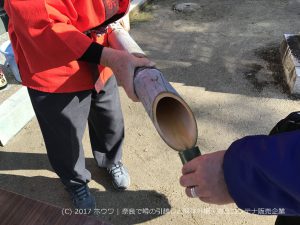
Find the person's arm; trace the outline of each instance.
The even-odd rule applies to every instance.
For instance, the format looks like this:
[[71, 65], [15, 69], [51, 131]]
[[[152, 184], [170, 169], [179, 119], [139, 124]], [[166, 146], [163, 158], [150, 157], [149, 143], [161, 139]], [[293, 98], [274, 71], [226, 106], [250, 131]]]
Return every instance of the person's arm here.
[[300, 131], [293, 131], [271, 136], [262, 135], [256, 136], [248, 136], [234, 142], [227, 151], [221, 151], [203, 155], [194, 159], [183, 166], [182, 171], [183, 175], [180, 179], [180, 184], [186, 188], [186, 194], [191, 198], [191, 187], [195, 187], [196, 196], [205, 202], [215, 204], [225, 204], [235, 202], [241, 209], [257, 214], [259, 209], [271, 209], [273, 214], [277, 210], [278, 214], [283, 213], [287, 215], [300, 215], [300, 148]]
[[134, 101], [139, 101], [135, 94], [133, 82], [134, 72], [136, 67], [153, 67], [155, 64], [151, 61], [145, 57], [138, 57], [125, 51], [116, 50], [111, 48], [104, 47], [96, 43], [92, 43], [85, 53], [77, 60], [86, 61], [90, 63], [94, 63], [110, 67], [116, 77], [118, 84], [123, 87], [125, 91], [129, 98], [130, 98]]
[[93, 42], [91, 44], [81, 57], [78, 59], [77, 60], [79, 61], [83, 61], [94, 64], [100, 64], [100, 61], [102, 54], [104, 46], [100, 45], [99, 43]]
[[249, 136], [234, 142], [229, 148], [224, 157], [224, 177], [230, 194], [240, 209], [256, 213], [259, 208], [266, 209], [275, 209], [274, 211], [281, 209], [288, 215], [300, 215], [300, 131], [292, 131], [279, 134], [272, 136]]
[[26, 58], [30, 71], [34, 73], [65, 65], [71, 61], [78, 60], [99, 64], [110, 67], [114, 73], [118, 82], [125, 90], [128, 96], [134, 101], [138, 100], [134, 92], [133, 81], [134, 71], [136, 67], [151, 67], [155, 64], [146, 58], [138, 58], [124, 51], [115, 50], [110, 48], [104, 47], [99, 44], [95, 43], [87, 36], [72, 25], [70, 20], [67, 15], [66, 9], [58, 7], [59, 9], [46, 5], [44, 1], [32, 1], [10, 1], [6, 4], [6, 8], [13, 22], [14, 34], [19, 41], [22, 51]]
[[100, 64], [111, 68], [117, 80], [118, 84], [123, 87], [125, 91], [129, 98], [134, 101], [138, 101], [138, 98], [135, 93], [134, 88], [134, 81], [133, 81], [135, 69], [138, 67], [151, 67], [155, 66], [155, 63], [151, 61], [147, 58], [141, 58], [137, 57], [132, 54], [128, 53], [127, 51], [123, 51], [105, 47], [102, 52], [102, 55], [100, 60]]

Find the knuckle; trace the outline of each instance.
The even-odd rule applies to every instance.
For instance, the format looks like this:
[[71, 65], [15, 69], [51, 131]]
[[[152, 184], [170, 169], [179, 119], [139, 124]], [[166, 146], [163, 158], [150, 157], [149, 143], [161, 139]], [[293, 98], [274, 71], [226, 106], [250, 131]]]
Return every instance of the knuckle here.
[[181, 177], [180, 180], [180, 185], [184, 187], [185, 187], [186, 181], [185, 177]]
[[188, 172], [188, 169], [186, 165], [185, 164], [182, 168], [182, 173], [185, 174]]

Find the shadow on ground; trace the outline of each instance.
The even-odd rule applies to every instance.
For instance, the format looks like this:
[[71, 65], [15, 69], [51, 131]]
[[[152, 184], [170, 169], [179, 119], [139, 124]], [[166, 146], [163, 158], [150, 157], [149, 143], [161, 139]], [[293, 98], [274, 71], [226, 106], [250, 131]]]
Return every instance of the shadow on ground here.
[[[93, 175], [93, 180], [104, 187], [107, 191], [100, 191], [91, 187], [91, 191], [96, 198], [97, 204], [96, 217], [103, 221], [109, 222], [113, 224], [135, 224], [148, 221], [163, 215], [167, 211], [171, 209], [169, 202], [165, 195], [151, 190], [130, 191], [118, 192], [113, 190], [107, 174], [104, 170], [99, 169], [93, 159], [90, 158], [86, 160], [88, 168]], [[0, 174], [0, 187], [4, 189], [24, 195], [34, 199], [43, 201], [65, 208], [72, 207], [68, 195], [63, 186], [58, 178], [53, 178], [42, 176], [28, 176], [18, 175], [6, 174], [11, 170], [52, 170], [50, 166], [46, 155], [42, 154], [30, 153], [4, 152], [0, 151], [0, 173], [5, 170], [5, 174]]]
[[[224, 1], [211, 1], [205, 0], [200, 2], [195, 0], [189, 1], [199, 4], [200, 8], [196, 12], [182, 13], [174, 11], [169, 1], [156, 1], [152, 1], [153, 7], [152, 11], [154, 15], [152, 21], [138, 24], [133, 27], [132, 33], [136, 40], [157, 63], [159, 67], [170, 82], [181, 83], [190, 86], [203, 87], [207, 91], [238, 94], [255, 97], [263, 97], [283, 99], [288, 98], [294, 99], [294, 96], [290, 96], [283, 78], [284, 74], [282, 68], [279, 47], [285, 33], [298, 33], [296, 22], [300, 13], [292, 9], [290, 1], [285, 2], [272, 0], [258, 1], [243, 1], [238, 4], [234, 0]], [[172, 1], [173, 5], [181, 1]]]

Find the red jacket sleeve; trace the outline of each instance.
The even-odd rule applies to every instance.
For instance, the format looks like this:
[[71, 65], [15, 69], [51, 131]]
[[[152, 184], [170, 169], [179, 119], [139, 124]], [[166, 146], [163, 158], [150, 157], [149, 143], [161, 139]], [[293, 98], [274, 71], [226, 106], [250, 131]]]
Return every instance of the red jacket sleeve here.
[[10, 33], [14, 32], [19, 44], [26, 59], [31, 72], [35, 73], [65, 65], [68, 63], [81, 57], [83, 54], [91, 44], [92, 40], [79, 30], [71, 23], [70, 16], [76, 17], [76, 13], [72, 7], [72, 1], [70, 0], [63, 4], [57, 5], [49, 5], [43, 0], [39, 1], [33, 0], [24, 1], [18, 0], [8, 0], [5, 4], [5, 8], [12, 24]]

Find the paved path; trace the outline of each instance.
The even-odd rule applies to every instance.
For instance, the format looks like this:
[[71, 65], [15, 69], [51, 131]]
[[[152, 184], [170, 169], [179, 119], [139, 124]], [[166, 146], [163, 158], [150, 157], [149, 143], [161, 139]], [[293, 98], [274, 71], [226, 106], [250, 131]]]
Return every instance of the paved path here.
[[[172, 10], [173, 0], [153, 1], [153, 19], [147, 22], [137, 23], [132, 26], [132, 34], [167, 77], [190, 105], [195, 113], [199, 129], [199, 137], [198, 144], [204, 153], [226, 149], [231, 142], [246, 135], [268, 133], [275, 123], [292, 111], [299, 110], [300, 106], [299, 101], [294, 99], [284, 92], [284, 88], [280, 79], [281, 74], [278, 53], [278, 47], [284, 33], [293, 33], [298, 32], [299, 11], [288, 5], [287, 1], [272, 0], [240, 1], [229, 0], [225, 1], [193, 0], [202, 6], [197, 12], [190, 14], [177, 13]], [[242, 224], [253, 225], [272, 225], [275, 217], [265, 217], [253, 216], [237, 210], [235, 205], [221, 207], [204, 204], [195, 199], [187, 199], [178, 182], [181, 169], [181, 163], [178, 155], [163, 143], [140, 104], [130, 102], [121, 90], [121, 97], [126, 126], [126, 135], [124, 161], [131, 173], [132, 183], [130, 190], [123, 193], [114, 192], [104, 171], [98, 169], [93, 161], [87, 133], [83, 141], [86, 150], [87, 166], [91, 171], [94, 179], [90, 184], [97, 199], [99, 208], [114, 208], [114, 215], [103, 215], [104, 220], [117, 224], [173, 224], [238, 225]], [[0, 149], [0, 186], [33, 198], [46, 201], [59, 206], [70, 207], [68, 197], [56, 176], [50, 169], [41, 135], [38, 129], [37, 121], [33, 119], [6, 147]], [[167, 215], [139, 213], [138, 209], [144, 208], [166, 210], [172, 208]]]

